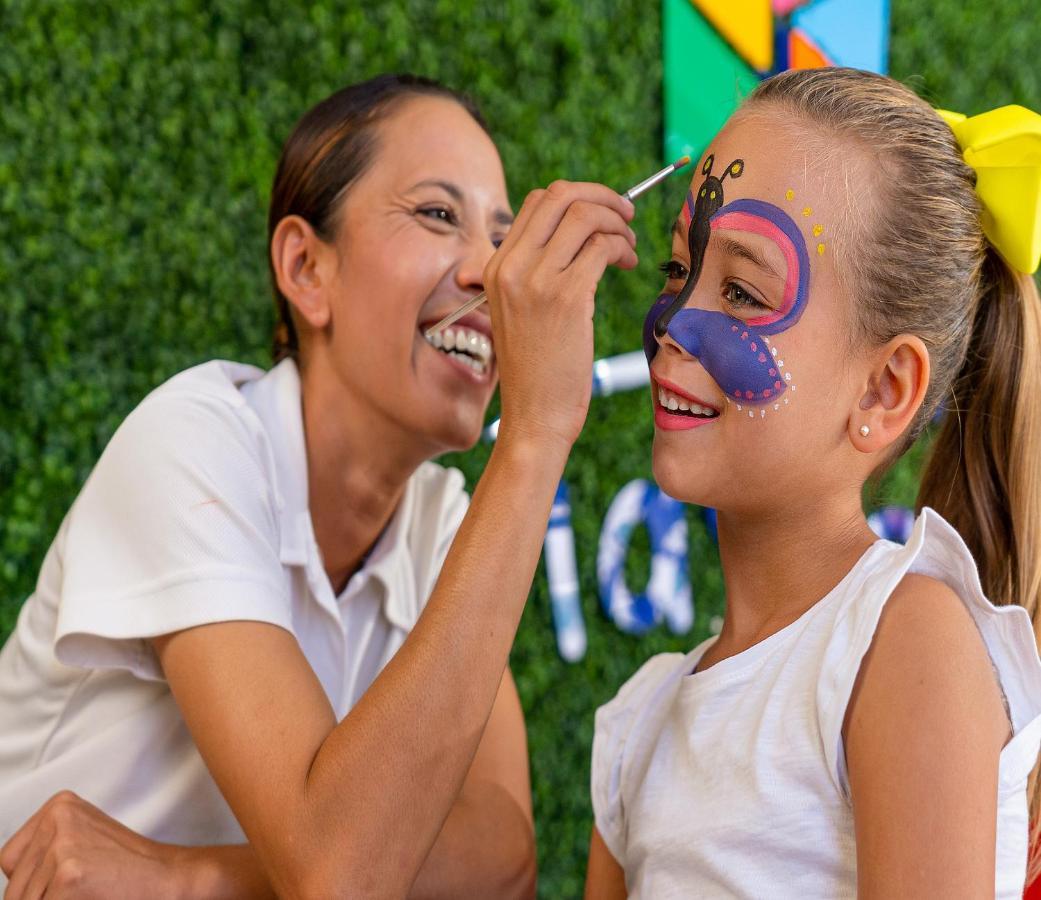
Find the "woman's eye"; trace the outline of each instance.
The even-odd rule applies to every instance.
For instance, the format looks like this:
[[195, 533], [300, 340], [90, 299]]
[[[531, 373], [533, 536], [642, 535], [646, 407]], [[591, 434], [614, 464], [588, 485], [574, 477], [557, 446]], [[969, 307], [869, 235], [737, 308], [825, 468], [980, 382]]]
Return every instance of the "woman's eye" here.
[[688, 269], [681, 263], [675, 260], [671, 260], [660, 263], [659, 270], [663, 272], [669, 280], [685, 280], [688, 274]]
[[425, 207], [417, 210], [418, 214], [452, 225], [458, 224], [457, 218], [451, 209], [444, 207]]
[[731, 306], [736, 307], [752, 307], [762, 309], [772, 309], [768, 305], [763, 303], [738, 284], [734, 282], [727, 282], [724, 287], [724, 295]]

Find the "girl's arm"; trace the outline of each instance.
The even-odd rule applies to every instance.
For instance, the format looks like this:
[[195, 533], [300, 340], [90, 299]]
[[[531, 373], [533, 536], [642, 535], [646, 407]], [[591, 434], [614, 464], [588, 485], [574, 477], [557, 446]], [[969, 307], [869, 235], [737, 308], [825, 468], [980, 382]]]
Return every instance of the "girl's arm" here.
[[595, 824], [592, 831], [584, 896], [588, 900], [624, 900], [628, 897], [624, 877], [624, 871], [605, 844]]
[[849, 705], [843, 731], [856, 832], [858, 897], [992, 897], [995, 887], [995, 857], [999, 756], [1010, 735], [1010, 726], [986, 647], [961, 599], [947, 586], [923, 575], [907, 575], [886, 603], [872, 646], [864, 659]]

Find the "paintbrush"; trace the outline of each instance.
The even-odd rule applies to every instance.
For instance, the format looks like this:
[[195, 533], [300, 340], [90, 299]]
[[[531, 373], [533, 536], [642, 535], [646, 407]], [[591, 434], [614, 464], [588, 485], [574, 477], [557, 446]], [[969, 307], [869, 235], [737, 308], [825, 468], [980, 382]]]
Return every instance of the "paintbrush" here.
[[[684, 156], [634, 186], [621, 195], [626, 200], [632, 201], [667, 178], [668, 176], [689, 164], [690, 156]], [[486, 294], [482, 291], [451, 313], [425, 331], [425, 336], [429, 338], [455, 322], [462, 317], [485, 302]]]

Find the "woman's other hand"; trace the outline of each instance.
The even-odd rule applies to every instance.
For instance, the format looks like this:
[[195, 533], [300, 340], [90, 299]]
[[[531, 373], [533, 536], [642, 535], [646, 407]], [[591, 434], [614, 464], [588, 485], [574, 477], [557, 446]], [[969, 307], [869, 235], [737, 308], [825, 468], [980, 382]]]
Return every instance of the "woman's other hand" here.
[[560, 443], [569, 450], [584, 424], [591, 392], [594, 299], [597, 285], [608, 265], [632, 269], [637, 263], [635, 233], [627, 226], [635, 211], [631, 203], [609, 188], [599, 184], [558, 181], [528, 195], [509, 234], [484, 271], [484, 285], [489, 298], [502, 393], [502, 421], [498, 441], [526, 438]]
[[50, 798], [10, 839], [0, 850], [0, 866], [9, 880], [4, 900], [38, 900], [43, 897], [106, 898], [136, 894], [149, 896], [153, 900], [180, 895], [177, 871], [171, 864], [167, 847], [136, 834], [71, 792], [63, 791]]
[[0, 849], [0, 867], [9, 880], [3, 900], [61, 900], [65, 898], [109, 900], [114, 897], [146, 897], [152, 900], [183, 898], [265, 898], [274, 896], [248, 846], [182, 847], [153, 841], [134, 832], [69, 790], [53, 795]]

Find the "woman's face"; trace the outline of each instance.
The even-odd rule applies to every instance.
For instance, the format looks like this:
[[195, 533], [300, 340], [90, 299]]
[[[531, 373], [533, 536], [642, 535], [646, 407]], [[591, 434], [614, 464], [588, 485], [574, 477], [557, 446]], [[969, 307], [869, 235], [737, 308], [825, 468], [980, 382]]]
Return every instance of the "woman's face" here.
[[326, 330], [327, 356], [354, 415], [364, 416], [385, 434], [399, 430], [427, 456], [470, 446], [477, 441], [497, 377], [487, 310], [479, 309], [445, 332], [439, 347], [424, 338], [424, 330], [483, 289], [482, 270], [512, 222], [502, 165], [492, 140], [460, 105], [447, 99], [420, 97], [402, 102], [378, 128], [378, 145], [370, 167], [348, 192], [335, 241], [339, 259], [330, 302], [331, 322]]
[[839, 287], [834, 265], [843, 177], [809, 145], [798, 128], [771, 111], [762, 111], [734, 118], [720, 133], [699, 164], [686, 202], [676, 223], [666, 285], [648, 314], [643, 337], [650, 362], [655, 428], [653, 459], [655, 477], [667, 492], [679, 499], [724, 510], [764, 513], [780, 504], [804, 503], [813, 491], [850, 486], [859, 474], [851, 466], [848, 426], [858, 401], [856, 363], [849, 357], [850, 302]]

